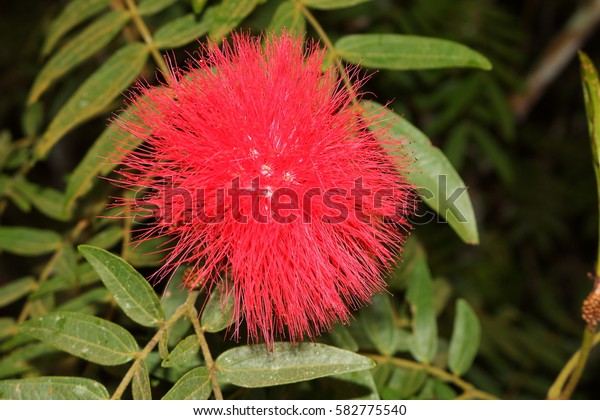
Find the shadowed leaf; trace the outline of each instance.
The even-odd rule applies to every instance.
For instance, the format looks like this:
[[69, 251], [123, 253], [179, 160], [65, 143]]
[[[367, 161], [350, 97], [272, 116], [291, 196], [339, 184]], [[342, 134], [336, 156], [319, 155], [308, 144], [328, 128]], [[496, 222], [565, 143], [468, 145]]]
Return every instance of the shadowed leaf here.
[[4, 285], [0, 287], [0, 307], [3, 307], [11, 303], [16, 301], [27, 294], [32, 290], [36, 283], [35, 278], [31, 276], [26, 277], [11, 281]]
[[452, 373], [459, 376], [467, 372], [473, 363], [479, 347], [481, 336], [481, 327], [478, 319], [474, 311], [468, 303], [463, 299], [459, 299], [456, 303], [456, 313], [454, 323], [453, 332], [449, 347], [448, 356], [448, 365]]
[[435, 316], [435, 312], [432, 281], [425, 257], [418, 257], [415, 264], [409, 284], [407, 294], [407, 299], [410, 303], [411, 309], [413, 315], [412, 320], [413, 331], [412, 332], [410, 349], [413, 356], [419, 361], [425, 363], [431, 362], [437, 353], [438, 342], [437, 337], [437, 325]]
[[179, 0], [141, 0], [137, 6], [138, 11], [141, 16], [151, 15], [159, 12], [163, 10], [169, 6], [177, 2]]
[[226, 293], [226, 287], [221, 282], [213, 290], [206, 304], [201, 316], [201, 326], [208, 332], [214, 333], [223, 330], [233, 323], [233, 312], [235, 301], [232, 293]]
[[215, 9], [211, 8], [206, 11], [205, 15], [214, 10], [214, 18], [210, 31], [210, 37], [215, 40], [219, 41], [241, 22], [247, 16], [251, 13], [258, 4], [258, 0], [223, 0]]
[[282, 30], [285, 29], [287, 33], [302, 36], [305, 34], [306, 27], [304, 15], [302, 13], [301, 9], [291, 2], [283, 2], [277, 8], [269, 25], [269, 30], [270, 30], [277, 34], [281, 34]]
[[35, 152], [39, 158], [44, 158], [57, 141], [68, 132], [80, 124], [106, 110], [110, 103], [122, 93], [138, 75], [146, 61], [148, 54], [148, 47], [140, 43], [132, 43], [120, 49], [83, 83], [60, 110], [54, 118], [43, 136], [37, 145]]
[[46, 55], [50, 53], [59, 40], [68, 32], [79, 24], [103, 10], [109, 6], [111, 0], [71, 0], [65, 7], [60, 14], [52, 23], [44, 42], [42, 50], [42, 55]]
[[[98, 175], [104, 176], [110, 173], [123, 156], [123, 152], [136, 148], [142, 141], [134, 136], [119, 129], [117, 124], [113, 122], [102, 132], [77, 166], [69, 178], [66, 189], [64, 200], [64, 212], [70, 215], [72, 212], [77, 199], [87, 193], [93, 186], [95, 182], [99, 181]], [[120, 114], [119, 118], [123, 121], [131, 120], [133, 117], [129, 109]]]
[[110, 42], [125, 25], [129, 19], [128, 13], [122, 10], [115, 10], [108, 13], [94, 22], [67, 43], [55, 54], [51, 58], [38, 73], [30, 92], [28, 100], [30, 104], [37, 101], [42, 93], [46, 91], [54, 82], [73, 68], [97, 52]]
[[208, 399], [212, 391], [208, 369], [205, 367], [199, 367], [190, 371], [180, 378], [162, 399], [165, 400], [203, 400]]
[[368, 2], [373, 0], [302, 0], [301, 2], [310, 8], [324, 10], [329, 10], [345, 8]]
[[158, 29], [154, 37], [155, 44], [160, 49], [166, 49], [180, 47], [194, 41], [208, 32], [211, 27], [212, 23], [210, 16], [204, 18], [197, 22], [194, 14], [189, 14], [171, 21]]
[[152, 400], [150, 381], [148, 370], [145, 361], [142, 360], [135, 372], [132, 381], [132, 392], [134, 400]]
[[197, 336], [195, 334], [187, 337], [178, 343], [177, 345], [169, 355], [167, 359], [162, 362], [162, 367], [177, 367], [182, 366], [184, 367], [196, 361], [200, 348]]
[[15, 254], [25, 256], [37, 256], [46, 254], [55, 251], [60, 245], [61, 241], [61, 237], [53, 231], [22, 227], [0, 227], [0, 249]]

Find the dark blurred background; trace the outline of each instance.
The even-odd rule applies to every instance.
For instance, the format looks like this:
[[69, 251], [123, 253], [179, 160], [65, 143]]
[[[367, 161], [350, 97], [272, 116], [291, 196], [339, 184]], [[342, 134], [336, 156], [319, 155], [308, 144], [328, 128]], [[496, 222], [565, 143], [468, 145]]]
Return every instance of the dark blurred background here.
[[[333, 39], [347, 33], [374, 32], [408, 33], [454, 39], [482, 52], [494, 63], [494, 71], [458, 70], [410, 72], [379, 71], [366, 87], [381, 102], [393, 101], [393, 107], [429, 135], [434, 143], [445, 151], [469, 187], [479, 223], [481, 244], [475, 248], [462, 243], [448, 226], [434, 223], [414, 229], [426, 247], [433, 276], [451, 286], [453, 297], [465, 297], [475, 306], [483, 325], [483, 346], [468, 379], [505, 398], [542, 398], [567, 359], [579, 345], [583, 324], [580, 318], [581, 303], [593, 285], [588, 275], [594, 268], [598, 237], [598, 206], [577, 56], [571, 53], [567, 64], [539, 91], [539, 99], [525, 106], [531, 95], [528, 84], [537, 67], [551, 70], [556, 66], [547, 53], [550, 45], [561, 52], [570, 41], [577, 41], [596, 64], [600, 65], [600, 34], [594, 12], [598, 13], [598, 1], [548, 0], [376, 0], [370, 4], [341, 11], [315, 13]], [[0, 129], [8, 129], [16, 139], [23, 135], [21, 121], [27, 92], [41, 64], [40, 45], [49, 24], [65, 3], [61, 1], [0, 2]], [[31, 177], [53, 175], [47, 181], [63, 189], [62, 178], [90, 145], [67, 140], [60, 145], [60, 158], [41, 165]], [[600, 352], [594, 351], [575, 397], [599, 398], [600, 381]], [[48, 116], [62, 99], [51, 96], [81, 81], [68, 79], [45, 100]], [[272, 12], [268, 3], [252, 15], [245, 25], [262, 24]], [[93, 140], [103, 124], [96, 122], [83, 127]], [[564, 30], [577, 12], [584, 26]], [[452, 318], [441, 316], [441, 328], [451, 329]], [[8, 210], [4, 221], [26, 217]]]

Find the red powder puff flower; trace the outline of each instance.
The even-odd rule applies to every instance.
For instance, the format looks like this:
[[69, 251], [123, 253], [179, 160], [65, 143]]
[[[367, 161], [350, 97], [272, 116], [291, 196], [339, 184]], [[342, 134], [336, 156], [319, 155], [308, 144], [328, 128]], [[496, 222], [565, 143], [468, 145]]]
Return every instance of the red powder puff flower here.
[[390, 267], [403, 242], [408, 224], [406, 218], [411, 196], [410, 187], [397, 169], [403, 165], [386, 154], [368, 127], [376, 121], [364, 115], [354, 94], [344, 87], [333, 69], [323, 71], [324, 53], [314, 46], [305, 51], [302, 39], [287, 35], [258, 38], [236, 34], [231, 46], [211, 46], [185, 71], [173, 68], [165, 87], [140, 87], [131, 121], [123, 124], [124, 130], [144, 140], [143, 147], [125, 156], [119, 184], [126, 188], [145, 187], [144, 196], [130, 203], [139, 208], [151, 208], [150, 225], [143, 237], [169, 236], [171, 249], [160, 274], [164, 274], [185, 263], [194, 266], [193, 275], [186, 280], [189, 287], [210, 287], [226, 275], [233, 280], [226, 293], [234, 296], [234, 335], [239, 336], [241, 323], [245, 320], [249, 341], [265, 340], [269, 346], [279, 336], [296, 342], [330, 328], [335, 321], [349, 322], [350, 310], [367, 302], [374, 293], [385, 289], [382, 275]]

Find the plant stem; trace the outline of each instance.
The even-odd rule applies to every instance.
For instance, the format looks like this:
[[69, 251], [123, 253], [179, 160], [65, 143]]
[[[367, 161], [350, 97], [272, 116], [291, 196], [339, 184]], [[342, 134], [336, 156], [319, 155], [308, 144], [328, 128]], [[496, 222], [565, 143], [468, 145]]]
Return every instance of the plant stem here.
[[159, 342], [165, 330], [171, 328], [174, 323], [181, 318], [187, 315], [191, 306], [192, 308], [197, 297], [197, 293], [191, 292], [184, 303], [179, 307], [167, 322], [161, 325], [159, 329], [152, 338], [145, 346], [140, 353], [136, 354], [135, 360], [119, 384], [117, 388], [111, 397], [111, 400], [115, 400], [120, 399], [140, 365], [155, 347]]
[[[584, 335], [582, 347], [576, 351], [563, 368], [548, 392], [547, 399], [554, 399], [569, 398], [571, 395], [566, 395], [569, 384], [565, 387], [567, 380], [575, 375], [576, 370], [580, 368], [581, 364], [585, 365], [589, 352], [596, 344], [600, 343], [600, 332], [594, 335], [586, 328]], [[587, 352], [588, 355], [582, 356], [582, 352]], [[572, 393], [577, 382], [575, 382], [571, 391]], [[584, 347], [585, 343], [586, 345], [587, 351]], [[569, 382], [569, 383], [573, 382], [573, 378]]]
[[[57, 262], [62, 253], [64, 247], [64, 243], [61, 243], [56, 250], [52, 256], [48, 261], [42, 270], [36, 282], [35, 289], [39, 288], [40, 285], [49, 277]], [[31, 312], [32, 304], [35, 298], [28, 297], [17, 319], [17, 324], [23, 323], [27, 318]]]
[[355, 91], [347, 71], [343, 65], [341, 58], [337, 52], [333, 43], [321, 25], [308, 8], [299, 0], [293, 0], [296, 6], [302, 13], [310, 24], [315, 30], [326, 46], [329, 50], [333, 57], [333, 59], [336, 63], [336, 68], [343, 80], [345, 86], [352, 96], [352, 101], [354, 105], [358, 105], [358, 102], [355, 96]]
[[583, 373], [590, 351], [592, 347], [593, 339], [593, 332], [586, 327], [584, 331], [581, 349], [576, 366], [561, 396], [561, 399], [570, 399]]
[[[43, 268], [36, 282], [36, 289], [47, 280], [59, 259], [66, 244], [70, 241], [74, 242], [88, 225], [90, 220], [85, 219], [81, 219], [65, 237], [64, 241], [59, 246]], [[26, 320], [30, 313], [33, 302], [35, 298], [28, 297], [17, 319], [17, 324], [20, 324]]]
[[196, 311], [194, 310], [189, 312], [188, 317], [191, 321], [194, 329], [199, 341], [200, 346], [207, 369], [208, 369], [212, 385], [214, 395], [216, 400], [223, 400], [222, 394], [216, 375], [216, 366], [204, 334], [204, 329], [200, 325]]
[[128, 9], [135, 24], [137, 29], [147, 45], [157, 65], [163, 74], [165, 78], [169, 78], [169, 69], [164, 59], [155, 44], [152, 36], [148, 28], [141, 17], [133, 0], [125, 0]]
[[473, 385], [457, 376], [439, 368], [430, 365], [417, 362], [410, 360], [387, 356], [372, 354], [366, 354], [364, 355], [374, 360], [378, 363], [391, 363], [399, 367], [412, 370], [424, 370], [434, 377], [451, 383], [461, 388], [464, 392], [456, 399], [462, 399], [475, 398], [489, 400], [495, 400], [499, 398], [486, 392], [478, 389]]

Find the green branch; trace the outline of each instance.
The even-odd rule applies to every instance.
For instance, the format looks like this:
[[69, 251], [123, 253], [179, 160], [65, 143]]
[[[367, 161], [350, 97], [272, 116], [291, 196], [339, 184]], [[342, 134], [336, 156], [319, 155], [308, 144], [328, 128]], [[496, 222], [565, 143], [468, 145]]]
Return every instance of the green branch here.
[[135, 360], [119, 384], [113, 395], [111, 396], [111, 400], [116, 400], [120, 399], [129, 384], [133, 378], [134, 374], [138, 370], [140, 365], [157, 345], [161, 339], [165, 331], [169, 329], [181, 318], [187, 315], [190, 309], [194, 304], [198, 294], [194, 292], [190, 292], [186, 300], [174, 313], [168, 321], [161, 325], [159, 329], [142, 350], [142, 351], [135, 356]]
[[128, 9], [138, 31], [147, 45], [157, 65], [166, 78], [168, 78], [170, 73], [166, 63], [155, 44], [152, 36], [149, 30], [138, 11], [134, 1], [132, 0], [125, 0]]
[[433, 366], [405, 359], [387, 356], [372, 354], [364, 354], [378, 363], [391, 363], [399, 367], [412, 370], [423, 370], [432, 376], [455, 385], [461, 389], [464, 392], [456, 398], [458, 399], [467, 399], [474, 398], [488, 400], [496, 400], [498, 397], [476, 388], [475, 386], [459, 377], [444, 370]]
[[188, 317], [192, 323], [195, 332], [198, 338], [200, 346], [206, 366], [209, 372], [214, 395], [216, 400], [223, 400], [222, 394], [216, 375], [216, 366], [204, 334], [204, 329], [200, 325], [197, 312], [195, 310], [188, 312]]
[[354, 105], [358, 105], [358, 101], [356, 99], [356, 94], [347, 71], [343, 64], [341, 56], [338, 53], [333, 43], [323, 28], [318, 21], [306, 6], [299, 0], [293, 0], [296, 6], [302, 13], [310, 24], [315, 30], [319, 36], [331, 53], [336, 64], [336, 69], [341, 76], [346, 87], [352, 96], [352, 101]]
[[[585, 366], [585, 362], [590, 351], [594, 346], [600, 342], [600, 332], [594, 335], [586, 328], [584, 335], [583, 343], [581, 349], [577, 350], [565, 365], [559, 374], [557, 378], [549, 390], [547, 396], [548, 399], [557, 399], [570, 398], [571, 395], [577, 382], [572, 379], [568, 382], [573, 382], [573, 386], [568, 384], [565, 388], [565, 382], [574, 376], [576, 371], [580, 369], [583, 370], [581, 366]], [[567, 395], [567, 387], [574, 387], [570, 390], [570, 394]]]

